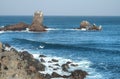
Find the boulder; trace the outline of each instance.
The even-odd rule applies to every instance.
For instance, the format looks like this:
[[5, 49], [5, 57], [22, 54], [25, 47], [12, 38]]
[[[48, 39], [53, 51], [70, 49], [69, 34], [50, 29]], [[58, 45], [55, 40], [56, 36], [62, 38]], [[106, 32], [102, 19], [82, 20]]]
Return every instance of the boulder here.
[[39, 57], [47, 57], [44, 55], [39, 55]]
[[62, 66], [62, 70], [68, 72], [69, 66], [69, 64], [65, 63], [67, 64], [63, 64]]
[[0, 28], [0, 31], [17, 31], [26, 30], [27, 27], [28, 29], [29, 25], [22, 22], [20, 22], [20, 23], [12, 25], [9, 25], [2, 28]]
[[52, 62], [58, 62], [58, 60], [54, 59], [52, 59]]
[[43, 13], [40, 11], [38, 11], [34, 13], [34, 18], [32, 23], [29, 28], [30, 31], [40, 32], [45, 31], [45, 28], [43, 24]]
[[61, 77], [62, 77], [62, 76], [55, 72], [52, 73], [52, 78]]
[[70, 79], [83, 79], [87, 76], [85, 75], [88, 75], [88, 73], [84, 71], [80, 70], [76, 70], [72, 72], [70, 76]]

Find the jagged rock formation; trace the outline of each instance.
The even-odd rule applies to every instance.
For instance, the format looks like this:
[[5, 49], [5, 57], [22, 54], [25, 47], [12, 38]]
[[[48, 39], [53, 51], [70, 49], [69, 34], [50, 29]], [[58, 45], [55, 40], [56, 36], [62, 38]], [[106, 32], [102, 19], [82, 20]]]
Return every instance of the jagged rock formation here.
[[43, 25], [43, 13], [40, 11], [38, 11], [34, 13], [34, 18], [32, 23], [29, 28], [30, 31], [39, 31], [37, 32], [41, 31], [45, 31], [45, 27]]
[[[39, 60], [34, 59], [32, 55], [27, 52], [19, 52], [13, 48], [12, 48], [9, 50], [5, 50], [6, 47], [4, 44], [4, 47], [1, 47], [4, 48], [5, 49], [1, 51], [0, 51], [0, 75], [0, 79], [46, 79], [42, 77], [41, 74], [40, 75], [38, 71], [40, 70], [44, 70], [45, 66], [38, 61]], [[0, 50], [2, 49], [0, 47]]]
[[85, 30], [101, 30], [103, 28], [101, 26], [97, 26], [94, 24], [89, 23], [91, 22], [86, 21], [82, 21], [80, 24], [80, 28], [76, 28], [78, 29]]
[[25, 23], [21, 22], [17, 24], [11, 25], [6, 26], [2, 28], [0, 28], [0, 31], [19, 31], [26, 30], [26, 28], [29, 28], [29, 31], [41, 32], [45, 31], [45, 26], [43, 24], [43, 13], [40, 11], [38, 11], [34, 13], [34, 16], [33, 21], [31, 25], [29, 25]]
[[[65, 79], [63, 78], [72, 79], [84, 79], [86, 76], [87, 74], [88, 76], [87, 72], [80, 70], [76, 70], [72, 72], [71, 73], [71, 74], [67, 76], [65, 75], [62, 76], [55, 72], [52, 72], [51, 76], [50, 74], [43, 74], [40, 72], [45, 70], [45, 65], [41, 64], [43, 63], [38, 60], [33, 58], [33, 55], [28, 53], [27, 51], [19, 52], [13, 48], [8, 44], [4, 44], [4, 46], [1, 42], [0, 45], [0, 79], [47, 79], [56, 78], [56, 79], [61, 77], [61, 78]], [[6, 46], [8, 48], [9, 46], [10, 50], [6, 50]], [[47, 56], [41, 55], [43, 58], [43, 56], [45, 57]], [[66, 65], [67, 65], [71, 63], [66, 63]]]
[[0, 31], [17, 31], [26, 30], [27, 27], [28, 29], [29, 25], [28, 24], [21, 22], [20, 23], [12, 25], [5, 26], [4, 28], [0, 28]]

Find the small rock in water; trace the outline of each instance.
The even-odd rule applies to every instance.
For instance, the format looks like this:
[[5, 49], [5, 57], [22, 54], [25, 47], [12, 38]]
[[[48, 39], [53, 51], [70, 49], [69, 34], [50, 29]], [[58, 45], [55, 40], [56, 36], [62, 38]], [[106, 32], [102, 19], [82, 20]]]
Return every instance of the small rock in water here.
[[71, 64], [71, 66], [75, 66], [74, 67], [78, 66], [78, 64]]
[[62, 70], [68, 72], [69, 65], [67, 64], [63, 64], [62, 66]]
[[41, 62], [45, 62], [45, 61], [42, 57], [40, 60]]
[[84, 71], [80, 70], [76, 70], [72, 72], [70, 76], [70, 79], [83, 79], [87, 76], [85, 75], [88, 75], [88, 73]]
[[56, 66], [61, 66], [58, 64], [53, 64]]
[[43, 55], [39, 55], [39, 57], [48, 57], [44, 55]]
[[58, 62], [58, 60], [54, 59], [51, 60], [54, 62]]
[[53, 72], [52, 75], [53, 78], [59, 77], [63, 77], [62, 76], [55, 72]]

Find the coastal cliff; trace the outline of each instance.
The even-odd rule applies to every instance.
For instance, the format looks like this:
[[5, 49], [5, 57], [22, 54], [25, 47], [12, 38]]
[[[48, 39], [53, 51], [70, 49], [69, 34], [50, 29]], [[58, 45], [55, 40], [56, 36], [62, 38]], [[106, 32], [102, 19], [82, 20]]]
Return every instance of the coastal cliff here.
[[[70, 75], [61, 75], [56, 72], [52, 72], [52, 74], [45, 74], [40, 72], [45, 71], [46, 65], [43, 64], [44, 60], [40, 61], [34, 58], [33, 55], [26, 51], [22, 51], [20, 52], [13, 48], [8, 44], [4, 44], [0, 43], [0, 79], [50, 79], [54, 78], [58, 79], [56, 78], [67, 79], [65, 78], [70, 79], [83, 79], [88, 75], [87, 72], [80, 70], [75, 70], [71, 72], [70, 73], [69, 71]], [[68, 72], [67, 68], [69, 68], [69, 64], [73, 62], [69, 62], [67, 63], [62, 65], [62, 70]], [[54, 62], [58, 62], [60, 60], [52, 59], [53, 60], [49, 61], [50, 63]], [[48, 56], [40, 55], [39, 57], [43, 58]], [[58, 65], [59, 67], [59, 64], [56, 64], [56, 66]], [[74, 64], [73, 66], [75, 66]]]

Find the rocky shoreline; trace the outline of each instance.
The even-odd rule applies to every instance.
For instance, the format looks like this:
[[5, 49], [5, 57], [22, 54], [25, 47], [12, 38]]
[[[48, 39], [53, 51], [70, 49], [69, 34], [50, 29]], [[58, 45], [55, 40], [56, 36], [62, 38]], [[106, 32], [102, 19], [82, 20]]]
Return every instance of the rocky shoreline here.
[[[71, 66], [76, 67], [77, 65], [78, 64], [74, 64], [71, 62], [67, 62], [61, 65], [59, 64], [55, 64], [60, 61], [56, 59], [52, 59], [47, 61], [44, 59], [48, 57], [44, 55], [39, 55], [40, 60], [34, 58], [33, 55], [26, 51], [18, 51], [10, 46], [9, 44], [4, 44], [0, 43], [0, 79], [83, 79], [89, 74], [86, 71], [80, 70], [69, 71], [69, 67]], [[52, 74], [46, 73], [42, 73], [46, 71], [47, 65], [44, 63], [51, 63], [55, 65], [51, 66], [47, 66], [50, 68], [56, 71], [58, 72], [54, 72], [48, 71]], [[68, 75], [64, 74], [63, 75], [59, 74], [59, 68], [61, 68], [61, 71], [68, 73], [70, 73]]]

